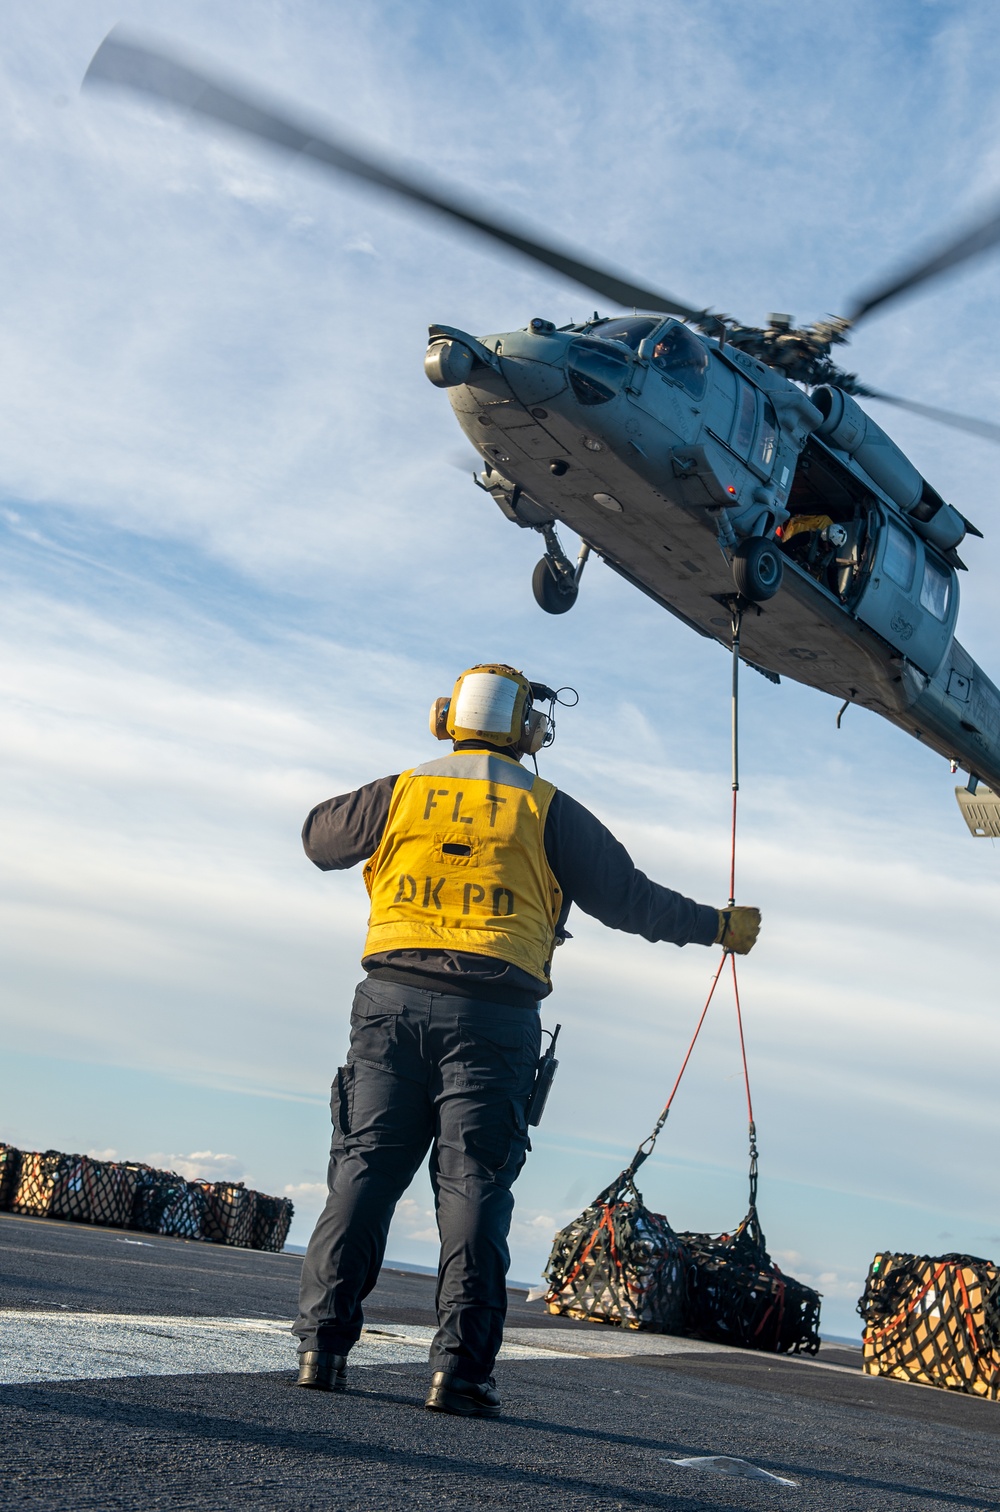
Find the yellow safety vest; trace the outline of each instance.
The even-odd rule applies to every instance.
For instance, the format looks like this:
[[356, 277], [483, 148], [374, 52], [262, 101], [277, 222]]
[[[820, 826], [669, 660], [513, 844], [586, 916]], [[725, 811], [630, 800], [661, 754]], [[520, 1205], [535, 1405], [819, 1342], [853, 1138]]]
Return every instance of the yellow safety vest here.
[[384, 834], [377, 850], [363, 868], [371, 903], [364, 957], [396, 949], [455, 950], [499, 958], [548, 983], [562, 892], [547, 862], [543, 840], [545, 819], [556, 788], [504, 755], [483, 751], [458, 752], [401, 774], [394, 787]]

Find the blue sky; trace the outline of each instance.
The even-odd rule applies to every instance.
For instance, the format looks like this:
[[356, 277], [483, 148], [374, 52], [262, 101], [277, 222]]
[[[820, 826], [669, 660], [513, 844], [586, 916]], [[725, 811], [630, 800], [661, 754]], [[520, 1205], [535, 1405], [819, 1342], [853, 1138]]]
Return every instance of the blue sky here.
[[[753, 321], [775, 308], [815, 319], [1000, 196], [999, 14], [991, 4], [843, 4], [836, 13], [790, 3], [458, 4], [40, 3], [5, 17], [2, 183], [0, 570], [2, 1027], [5, 1067], [0, 1134], [27, 1147], [106, 1150], [244, 1178], [296, 1198], [304, 1242], [324, 1178], [329, 1080], [343, 1053], [366, 911], [360, 876], [322, 877], [302, 857], [297, 831], [317, 800], [432, 754], [425, 711], [465, 664], [498, 657], [581, 692], [542, 768], [608, 822], [650, 874], [707, 902], [725, 898], [728, 794], [728, 662], [595, 562], [572, 614], [553, 620], [535, 609], [528, 582], [539, 550], [450, 464], [464, 446], [446, 401], [420, 371], [427, 325], [438, 320], [482, 333], [589, 314], [594, 297], [350, 187], [123, 100], [78, 96], [88, 58], [116, 20], [156, 30], [627, 272]], [[765, 934], [741, 975], [762, 1160], [761, 1215], [773, 1252], [826, 1293], [824, 1327], [845, 1334], [874, 1249], [998, 1251], [994, 1094], [999, 1050], [992, 951], [1000, 893], [995, 847], [968, 839], [945, 764], [872, 716], [851, 709], [837, 733], [831, 699], [746, 674], [740, 891], [765, 909]], [[554, 1230], [612, 1178], [657, 1116], [707, 989], [711, 954], [637, 942], [577, 916], [545, 1022], [563, 1021], [561, 1074], [518, 1190], [513, 1275], [537, 1277]], [[847, 358], [873, 385], [992, 419], [1000, 407], [994, 328], [1000, 261], [986, 261], [866, 326]], [[745, 1117], [730, 1006], [720, 1000], [643, 1188], [678, 1227], [729, 1227], [745, 1202]], [[877, 415], [935, 486], [987, 532], [968, 551], [959, 636], [996, 679], [995, 449], [884, 411]], [[389, 1253], [432, 1264], [430, 1194], [421, 1180], [400, 1209]]]

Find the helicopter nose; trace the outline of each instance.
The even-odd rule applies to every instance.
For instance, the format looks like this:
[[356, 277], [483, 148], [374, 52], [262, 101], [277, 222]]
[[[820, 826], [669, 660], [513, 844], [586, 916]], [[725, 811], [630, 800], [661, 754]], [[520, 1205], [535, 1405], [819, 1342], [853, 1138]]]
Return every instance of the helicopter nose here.
[[565, 348], [561, 346], [556, 353], [533, 353], [529, 356], [520, 354], [510, 355], [505, 350], [500, 360], [501, 371], [516, 399], [527, 408], [550, 401], [566, 388]]
[[500, 369], [515, 397], [528, 408], [547, 402], [562, 392], [567, 386], [566, 360], [569, 342], [565, 333], [557, 331], [552, 321], [535, 318], [526, 329], [508, 333], [501, 338], [499, 346]]

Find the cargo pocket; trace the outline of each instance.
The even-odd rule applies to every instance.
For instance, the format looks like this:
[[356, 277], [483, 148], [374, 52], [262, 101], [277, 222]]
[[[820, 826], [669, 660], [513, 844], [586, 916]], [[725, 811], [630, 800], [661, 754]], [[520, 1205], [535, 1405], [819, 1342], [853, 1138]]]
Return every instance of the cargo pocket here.
[[517, 1178], [524, 1165], [527, 1155], [531, 1150], [525, 1107], [521, 1101], [516, 1101], [513, 1105], [514, 1130], [506, 1160], [497, 1177], [499, 1183], [509, 1188]]
[[406, 1057], [400, 1046], [400, 1024], [404, 1003], [397, 998], [380, 993], [377, 984], [361, 984], [356, 991], [352, 1007], [349, 1063], [360, 1061], [375, 1068], [406, 1075], [405, 1068], [401, 1063]]
[[465, 1148], [468, 1156], [487, 1171], [497, 1186], [509, 1189], [522, 1169], [530, 1145], [523, 1105], [520, 1100], [511, 1099], [481, 1105], [465, 1130]]
[[525, 1022], [461, 1023], [461, 1038], [456, 1063], [448, 1079], [456, 1089], [471, 1091], [497, 1091], [525, 1098], [529, 1095], [539, 1051], [540, 1031], [539, 1020], [535, 1017]]
[[353, 1112], [354, 1082], [354, 1067], [349, 1064], [338, 1069], [331, 1088], [331, 1114], [335, 1143], [345, 1140], [350, 1135]]

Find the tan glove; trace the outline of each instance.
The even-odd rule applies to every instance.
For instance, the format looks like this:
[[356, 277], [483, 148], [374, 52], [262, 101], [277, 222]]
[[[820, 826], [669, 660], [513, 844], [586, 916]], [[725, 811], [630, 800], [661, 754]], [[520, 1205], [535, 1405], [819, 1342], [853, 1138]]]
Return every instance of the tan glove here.
[[723, 945], [725, 950], [742, 955], [749, 953], [758, 938], [761, 922], [761, 913], [757, 907], [734, 906], [719, 910], [719, 926], [714, 943]]

